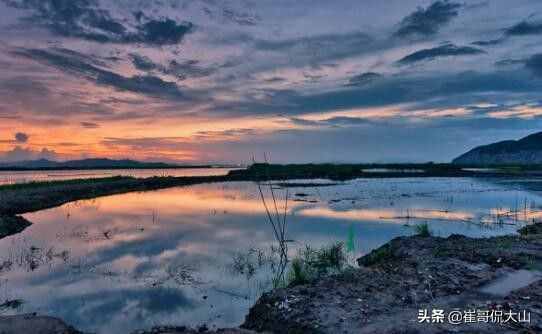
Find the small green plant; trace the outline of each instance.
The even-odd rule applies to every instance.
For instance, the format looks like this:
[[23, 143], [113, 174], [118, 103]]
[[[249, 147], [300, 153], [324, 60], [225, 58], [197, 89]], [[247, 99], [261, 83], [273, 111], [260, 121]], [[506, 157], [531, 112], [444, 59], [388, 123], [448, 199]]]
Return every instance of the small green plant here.
[[330, 269], [334, 269], [338, 271], [342, 269], [345, 264], [347, 260], [345, 252], [344, 245], [341, 241], [330, 246], [321, 248], [317, 253], [317, 262], [319, 267], [322, 271], [326, 272]]
[[433, 234], [432, 233], [426, 221], [425, 223], [419, 224], [414, 227], [417, 234], [418, 235], [422, 237], [429, 237]]
[[292, 285], [299, 285], [307, 283], [309, 280], [309, 274], [306, 270], [305, 265], [301, 259], [297, 258], [296, 258], [292, 260], [291, 264], [291, 268], [289, 272], [288, 279], [289, 283]]
[[298, 256], [292, 260], [288, 276], [288, 283], [291, 285], [297, 285], [306, 283], [316, 278], [333, 272], [338, 273], [343, 270], [347, 263], [347, 256], [343, 242], [339, 242], [316, 250], [308, 246], [298, 252]]

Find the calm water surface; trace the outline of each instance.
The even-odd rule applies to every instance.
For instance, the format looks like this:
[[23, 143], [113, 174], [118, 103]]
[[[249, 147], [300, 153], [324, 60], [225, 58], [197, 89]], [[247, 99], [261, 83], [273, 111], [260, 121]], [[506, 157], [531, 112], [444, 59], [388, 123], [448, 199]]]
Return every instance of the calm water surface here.
[[177, 168], [171, 169], [167, 169], [123, 169], [101, 170], [61, 170], [39, 171], [0, 171], [0, 185], [4, 184], [25, 183], [29, 182], [67, 180], [74, 179], [83, 179], [100, 178], [116, 176], [128, 176], [140, 178], [159, 176], [198, 176], [221, 175], [226, 175], [232, 168]]
[[[256, 185], [250, 181], [166, 189], [152, 192], [124, 194], [71, 203], [55, 208], [25, 215], [34, 224], [20, 234], [0, 240], [0, 304], [5, 300], [19, 300], [24, 303], [16, 309], [0, 308], [3, 314], [34, 312], [60, 317], [81, 330], [100, 333], [121, 333], [162, 324], [224, 326], [239, 326], [250, 307], [261, 293], [271, 288], [273, 257], [270, 248], [275, 242]], [[454, 232], [472, 236], [488, 236], [512, 233], [522, 221], [541, 218], [542, 194], [515, 189], [514, 183], [442, 178], [408, 179], [362, 179], [325, 187], [306, 187], [288, 188], [287, 237], [295, 241], [289, 246], [291, 254], [308, 244], [316, 247], [354, 238], [355, 248], [350, 255], [352, 259], [381, 245], [395, 237], [414, 233], [413, 225], [426, 221], [435, 234], [446, 236]], [[285, 188], [274, 185], [280, 210], [284, 204]]]

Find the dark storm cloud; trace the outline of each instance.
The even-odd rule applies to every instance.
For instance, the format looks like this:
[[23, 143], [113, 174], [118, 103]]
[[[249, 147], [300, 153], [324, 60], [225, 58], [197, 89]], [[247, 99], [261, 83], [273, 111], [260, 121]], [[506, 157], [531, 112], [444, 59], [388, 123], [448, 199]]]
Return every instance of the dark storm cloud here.
[[542, 54], [535, 54], [527, 59], [525, 62], [525, 67], [529, 70], [533, 72], [536, 76], [542, 77]]
[[523, 21], [511, 27], [510, 27], [505, 30], [505, 34], [509, 36], [516, 36], [535, 35], [542, 34], [542, 22], [535, 22]]
[[143, 94], [155, 97], [160, 97], [179, 98], [184, 97], [182, 93], [174, 82], [167, 82], [158, 77], [146, 75], [126, 77], [98, 67], [92, 64], [91, 58], [87, 58], [75, 57], [69, 53], [63, 52], [56, 50], [32, 49], [20, 49], [14, 52], [15, 55], [25, 57], [45, 64], [72, 75], [92, 81], [100, 85], [113, 87], [120, 90]]
[[448, 24], [452, 19], [458, 16], [458, 10], [464, 5], [444, 0], [434, 1], [429, 7], [425, 9], [420, 7], [401, 21], [399, 29], [393, 34], [398, 37], [424, 37], [434, 35], [444, 26]]
[[26, 24], [37, 23], [45, 27], [55, 34], [66, 37], [74, 37], [98, 42], [127, 43], [144, 43], [161, 45], [174, 44], [180, 43], [184, 36], [190, 32], [193, 27], [192, 23], [186, 22], [178, 23], [170, 18], [154, 19], [146, 19], [145, 23], [140, 21], [133, 26], [125, 26], [125, 20], [114, 18], [109, 11], [99, 8], [99, 3], [95, 0], [1, 0], [9, 6], [20, 9], [31, 10], [34, 14], [23, 19]]
[[420, 61], [431, 60], [441, 57], [459, 56], [463, 56], [484, 54], [485, 51], [473, 47], [465, 46], [457, 46], [453, 44], [445, 44], [438, 47], [433, 48], [429, 49], [424, 49], [420, 50], [408, 55], [401, 59], [396, 63], [403, 65], [415, 63]]
[[28, 142], [29, 136], [28, 134], [21, 132], [17, 132], [15, 135], [15, 141], [18, 143], [24, 143]]
[[382, 75], [378, 73], [372, 72], [367, 72], [351, 77], [348, 81], [347, 86], [363, 86], [369, 84], [382, 77]]

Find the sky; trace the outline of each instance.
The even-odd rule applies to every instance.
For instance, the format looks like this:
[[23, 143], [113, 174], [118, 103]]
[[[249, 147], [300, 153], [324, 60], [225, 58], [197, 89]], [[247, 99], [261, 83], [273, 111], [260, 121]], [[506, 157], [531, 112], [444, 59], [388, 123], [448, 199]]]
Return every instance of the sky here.
[[0, 0], [0, 162], [46, 158], [60, 160], [100, 157], [188, 163], [245, 163], [265, 157], [272, 162], [447, 162], [472, 147], [506, 139], [516, 139], [540, 130], [542, 109], [542, 2], [538, 0], [445, 1], [403, 0], [47, 0]]

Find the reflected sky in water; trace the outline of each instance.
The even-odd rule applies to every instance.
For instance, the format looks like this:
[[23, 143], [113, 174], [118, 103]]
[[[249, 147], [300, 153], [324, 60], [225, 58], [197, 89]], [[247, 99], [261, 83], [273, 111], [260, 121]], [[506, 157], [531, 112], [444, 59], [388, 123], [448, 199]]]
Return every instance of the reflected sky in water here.
[[[130, 331], [162, 324], [187, 325], [232, 326], [239, 325], [250, 307], [263, 291], [271, 287], [271, 276], [273, 235], [256, 184], [248, 182], [239, 182], [166, 189], [152, 192], [123, 194], [67, 204], [60, 207], [25, 215], [34, 224], [21, 234], [0, 240], [0, 303], [6, 300], [21, 299], [25, 303], [17, 310], [0, 310], [4, 313], [36, 312], [59, 317], [82, 330], [101, 333]], [[364, 254], [395, 237], [414, 233], [413, 225], [427, 222], [434, 233], [443, 236], [459, 233], [471, 236], [487, 236], [511, 233], [524, 221], [540, 218], [541, 195], [514, 188], [513, 183], [441, 178], [408, 179], [360, 179], [332, 186], [289, 188], [287, 237], [294, 241], [290, 246], [291, 255], [307, 244], [317, 247], [340, 241], [346, 242], [353, 231], [355, 246], [351, 258]], [[255, 260], [253, 270], [238, 270], [239, 258]], [[275, 185], [279, 208], [283, 210], [285, 190]], [[265, 194], [269, 197], [269, 188], [264, 185]]]

